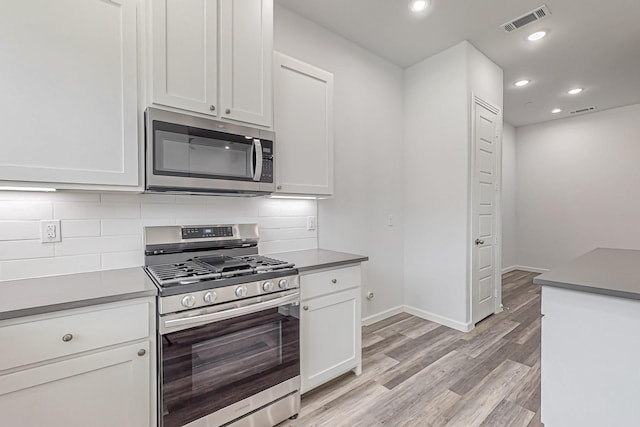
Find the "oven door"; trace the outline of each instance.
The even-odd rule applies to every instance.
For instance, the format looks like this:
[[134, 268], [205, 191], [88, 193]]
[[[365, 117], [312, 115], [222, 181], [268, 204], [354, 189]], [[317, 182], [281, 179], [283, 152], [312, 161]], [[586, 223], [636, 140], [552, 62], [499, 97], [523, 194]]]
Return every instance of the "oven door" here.
[[179, 427], [195, 422], [191, 425], [221, 425], [299, 391], [300, 358], [299, 353], [299, 294], [289, 292], [267, 301], [257, 299], [255, 303], [213, 312], [179, 313], [160, 319], [160, 335], [159, 339], [161, 419], [163, 427]]

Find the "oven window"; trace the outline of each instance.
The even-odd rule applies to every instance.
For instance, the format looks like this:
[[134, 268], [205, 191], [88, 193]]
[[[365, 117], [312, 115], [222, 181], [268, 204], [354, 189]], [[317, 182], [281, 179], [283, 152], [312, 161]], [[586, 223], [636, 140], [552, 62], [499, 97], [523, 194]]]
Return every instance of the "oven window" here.
[[289, 314], [289, 305], [169, 334], [161, 337], [163, 427], [181, 426], [299, 375], [299, 319]]

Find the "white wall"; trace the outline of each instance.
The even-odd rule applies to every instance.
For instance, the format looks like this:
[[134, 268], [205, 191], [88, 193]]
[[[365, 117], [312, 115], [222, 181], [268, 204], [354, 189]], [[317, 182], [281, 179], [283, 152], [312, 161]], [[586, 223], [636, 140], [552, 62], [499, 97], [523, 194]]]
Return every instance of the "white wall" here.
[[466, 41], [405, 69], [404, 102], [405, 151], [404, 156], [404, 202], [405, 224], [404, 242], [405, 262], [405, 303], [415, 313], [459, 329], [469, 329], [471, 318], [470, 290], [469, 179], [470, 145], [470, 110], [472, 93], [502, 109], [502, 70]]
[[[363, 264], [363, 294], [372, 290], [376, 296], [372, 301], [363, 300], [362, 313], [365, 318], [402, 305], [403, 264], [402, 223], [402, 183], [403, 115], [402, 90], [403, 74], [400, 68], [282, 7], [275, 5], [275, 35], [274, 46], [276, 50], [333, 73], [335, 89], [334, 100], [335, 150], [335, 198], [318, 201], [320, 230], [319, 235], [319, 247], [368, 255], [371, 260]], [[387, 226], [388, 215], [393, 215], [393, 227]]]
[[502, 268], [506, 269], [517, 265], [517, 247], [516, 202], [516, 147], [515, 128], [504, 121], [503, 125], [502, 144]]
[[531, 267], [550, 269], [596, 247], [640, 249], [640, 104], [586, 115], [517, 128], [517, 206], [518, 264]]
[[405, 148], [404, 193], [405, 230], [404, 240], [405, 264], [405, 303], [419, 310], [460, 323], [466, 323], [468, 301], [467, 284], [467, 214], [469, 110], [467, 88], [467, 53], [465, 44], [459, 44], [405, 70], [404, 103]]
[[[241, 223], [258, 223], [260, 227], [260, 250], [264, 253], [317, 248], [317, 231], [306, 231], [306, 216], [317, 214], [316, 202], [309, 200], [281, 200], [261, 198], [254, 199], [204, 196], [183, 196], [144, 194], [140, 195], [83, 193], [28, 193], [0, 191], [0, 280], [5, 280], [131, 267], [144, 265], [142, 228], [147, 225]], [[40, 243], [40, 221], [44, 219], [60, 219], [62, 241], [58, 243]]]

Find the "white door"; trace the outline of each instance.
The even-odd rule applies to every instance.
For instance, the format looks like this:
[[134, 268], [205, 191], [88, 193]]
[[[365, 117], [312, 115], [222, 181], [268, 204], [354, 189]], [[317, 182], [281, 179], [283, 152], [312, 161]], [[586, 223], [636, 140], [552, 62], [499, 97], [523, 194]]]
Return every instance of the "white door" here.
[[276, 192], [283, 193], [329, 195], [333, 194], [333, 74], [277, 52], [274, 56], [275, 67], [274, 84], [274, 130], [277, 136], [278, 157], [276, 164]]
[[137, 186], [138, 182], [138, 93], [137, 46], [138, 16], [142, 8], [137, 0], [3, 0], [0, 16], [0, 116], [2, 120], [2, 142], [0, 146], [0, 180], [58, 183]]
[[153, 422], [151, 399], [156, 397], [150, 387], [150, 342], [143, 342], [37, 367], [2, 376], [0, 376], [0, 413], [2, 417], [0, 424], [8, 426], [35, 426], [62, 427], [76, 426], [109, 427], [134, 427], [151, 426]]
[[499, 289], [501, 285], [499, 247], [499, 208], [500, 182], [499, 178], [500, 166], [500, 137], [502, 125], [500, 110], [477, 98], [474, 98], [473, 109], [473, 119], [472, 206], [472, 291], [472, 319], [474, 324], [497, 311], [500, 299]]
[[217, 0], [157, 0], [152, 2], [153, 60], [153, 103], [160, 104], [206, 114], [217, 115]]
[[219, 56], [220, 70], [220, 117], [270, 127], [272, 123], [272, 66], [273, 44], [273, 0], [220, 0], [220, 52]]

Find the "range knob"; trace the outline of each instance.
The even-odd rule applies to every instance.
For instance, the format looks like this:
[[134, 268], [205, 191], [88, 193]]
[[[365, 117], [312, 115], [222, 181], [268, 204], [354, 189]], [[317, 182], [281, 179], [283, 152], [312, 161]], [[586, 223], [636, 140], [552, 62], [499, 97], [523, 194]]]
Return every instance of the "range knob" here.
[[247, 294], [247, 287], [245, 286], [238, 286], [235, 291], [235, 295], [239, 298], [245, 297]]
[[288, 280], [286, 279], [281, 279], [280, 281], [279, 279], [278, 286], [282, 289], [290, 288], [289, 287], [290, 285]]
[[188, 296], [184, 296], [181, 301], [182, 306], [187, 307], [185, 308], [190, 308], [194, 306], [196, 302], [196, 298], [192, 295], [186, 295]]
[[269, 292], [273, 291], [273, 283], [269, 281], [263, 283], [262, 288], [264, 292]]
[[214, 303], [217, 298], [217, 294], [214, 290], [213, 292], [209, 291], [210, 292], [206, 292], [203, 297], [204, 301], [209, 304]]

